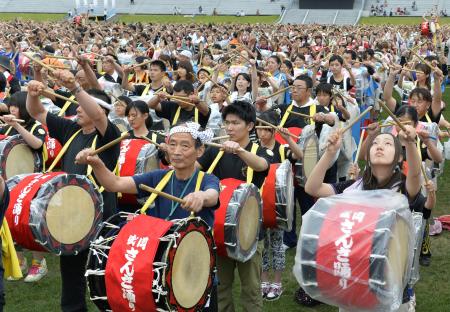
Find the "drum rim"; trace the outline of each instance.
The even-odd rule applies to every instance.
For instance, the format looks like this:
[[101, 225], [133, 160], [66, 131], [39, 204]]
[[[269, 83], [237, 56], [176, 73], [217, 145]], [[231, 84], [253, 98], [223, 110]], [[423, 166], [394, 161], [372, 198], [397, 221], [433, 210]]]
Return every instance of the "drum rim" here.
[[[276, 182], [275, 185], [276, 199], [275, 206], [277, 218], [277, 224], [278, 228], [286, 231], [290, 231], [292, 229], [294, 200], [294, 184], [293, 186], [294, 179], [292, 169], [292, 165], [289, 160], [284, 160], [277, 169], [278, 170], [282, 171], [287, 178], [285, 185], [280, 185]], [[285, 204], [283, 204], [278, 201], [279, 195], [284, 194], [284, 190], [286, 190], [287, 197], [284, 198]], [[286, 221], [281, 220], [284, 218]], [[278, 173], [275, 174], [278, 175]]]
[[0, 141], [0, 175], [6, 180], [12, 178], [17, 175], [9, 177], [6, 176], [6, 165], [7, 157], [5, 157], [4, 151], [6, 151], [6, 154], [9, 155], [13, 148], [19, 145], [26, 145], [29, 149], [34, 159], [34, 171], [26, 173], [19, 173], [18, 175], [35, 173], [39, 173], [42, 169], [42, 161], [40, 157], [38, 152], [35, 151], [28, 147], [28, 146], [22, 137], [18, 134], [16, 135], [8, 136], [1, 140]]

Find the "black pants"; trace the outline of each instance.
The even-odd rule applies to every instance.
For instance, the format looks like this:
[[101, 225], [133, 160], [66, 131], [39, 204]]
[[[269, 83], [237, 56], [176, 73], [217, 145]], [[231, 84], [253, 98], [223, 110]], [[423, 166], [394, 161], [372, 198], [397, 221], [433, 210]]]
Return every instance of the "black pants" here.
[[61, 308], [63, 312], [87, 312], [87, 308], [85, 299], [86, 289], [85, 269], [86, 269], [87, 258], [89, 250], [85, 250], [74, 256], [60, 256], [60, 268], [62, 284]]

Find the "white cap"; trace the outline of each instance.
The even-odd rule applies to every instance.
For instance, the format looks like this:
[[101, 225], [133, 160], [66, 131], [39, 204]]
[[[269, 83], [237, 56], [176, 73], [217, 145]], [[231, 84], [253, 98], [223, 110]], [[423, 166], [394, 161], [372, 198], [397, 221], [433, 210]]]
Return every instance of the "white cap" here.
[[180, 55], [190, 58], [192, 58], [192, 54], [191, 52], [187, 50], [184, 50], [180, 52]]

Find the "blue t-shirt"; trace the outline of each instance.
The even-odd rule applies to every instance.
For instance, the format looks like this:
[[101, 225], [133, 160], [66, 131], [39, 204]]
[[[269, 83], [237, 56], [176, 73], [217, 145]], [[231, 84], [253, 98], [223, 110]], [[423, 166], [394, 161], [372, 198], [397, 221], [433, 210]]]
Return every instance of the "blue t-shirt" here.
[[[155, 207], [151, 207], [147, 210], [147, 214], [156, 217], [163, 219], [180, 219], [189, 217], [190, 213], [189, 211], [185, 210], [178, 205], [170, 217], [171, 208], [178, 204], [161, 196], [158, 195], [154, 203]], [[198, 170], [197, 170], [183, 195], [181, 195], [189, 180], [178, 180], [174, 172], [163, 190], [163, 191], [177, 197], [183, 198], [188, 194], [194, 192], [197, 180]], [[155, 171], [133, 176], [134, 181], [138, 190], [138, 198], [148, 197], [149, 193], [140, 189], [138, 184], [143, 184], [155, 188], [169, 170], [155, 170]], [[220, 193], [219, 180], [216, 176], [205, 173], [200, 187], [200, 191], [205, 191], [209, 189], [213, 189]], [[214, 210], [220, 206], [219, 199], [217, 203], [214, 207], [205, 207], [196, 215], [203, 219], [208, 225], [212, 227], [214, 222]]]

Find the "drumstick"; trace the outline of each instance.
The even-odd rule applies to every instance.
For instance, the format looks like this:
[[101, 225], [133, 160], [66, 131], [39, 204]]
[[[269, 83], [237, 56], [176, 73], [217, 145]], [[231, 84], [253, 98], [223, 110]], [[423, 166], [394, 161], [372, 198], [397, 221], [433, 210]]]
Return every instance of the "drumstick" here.
[[43, 63], [40, 59], [39, 61], [38, 59], [26, 54], [22, 53], [24, 56], [28, 58], [32, 61], [38, 64], [47, 69], [52, 73], [56, 70], [57, 69], [55, 69], [47, 64]]
[[277, 95], [283, 93], [287, 90], [291, 88], [291, 86], [289, 86], [284, 88], [280, 90], [279, 90], [276, 92], [270, 95], [265, 97], [267, 99], [268, 99]]
[[363, 118], [368, 112], [372, 110], [372, 108], [374, 107], [370, 106], [365, 110], [357, 117], [353, 120], [346, 126], [343, 128], [342, 129], [342, 133], [346, 132], [348, 130], [355, 124]]
[[228, 135], [223, 136], [215, 137], [210, 140], [215, 141], [216, 141], [224, 139], [229, 139], [230, 136]]
[[407, 129], [405, 127], [395, 115], [387, 106], [383, 101], [379, 100], [378, 101], [383, 108], [390, 116], [399, 127], [405, 132], [407, 132]]
[[416, 51], [411, 50], [416, 57], [423, 63], [427, 65], [431, 70], [432, 71], [437, 71], [436, 67], [434, 66], [426, 60], [419, 55], [418, 54]]
[[308, 118], [309, 119], [314, 117], [312, 116], [296, 112], [291, 110], [286, 110], [291, 114], [296, 115], [304, 118]]
[[59, 59], [72, 60], [76, 60], [76, 58], [74, 57], [68, 57], [59, 55], [55, 55], [49, 56], [49, 55], [46, 57], [50, 58]]
[[256, 129], [272, 129], [272, 127], [268, 126], [255, 126]]
[[[21, 119], [13, 118], [12, 121], [19, 123], [25, 123], [25, 120]], [[0, 119], [3, 120], [4, 120], [4, 118], [0, 116]]]
[[[280, 131], [280, 129], [276, 126], [272, 124], [271, 123], [261, 119], [257, 117], [256, 120], [261, 123], [270, 127], [273, 129], [277, 130], [275, 131]], [[290, 136], [298, 140], [299, 138], [299, 137], [289, 132], [288, 132]]]
[[78, 102], [76, 100], [68, 98], [55, 92], [54, 92], [50, 89], [46, 89], [42, 91], [44, 92], [42, 93], [46, 93], [55, 96], [57, 98], [59, 98], [70, 102], [78, 105]]
[[[358, 145], [355, 158], [354, 164], [357, 164], [363, 140], [364, 140], [365, 130], [366, 129], [363, 129], [360, 135], [360, 139]], [[350, 174], [350, 179], [354, 179], [354, 173]]]
[[152, 62], [154, 60], [148, 60], [141, 63], [137, 64], [136, 64], [130, 67], [130, 69], [135, 69], [135, 68], [143, 66], [148, 64]]
[[165, 96], [169, 98], [173, 98], [178, 102], [182, 103], [195, 107], [197, 106], [193, 103], [189, 102], [188, 102], [184, 100], [180, 99], [177, 98], [172, 96], [167, 96], [167, 95]]
[[165, 198], [173, 201], [183, 205], [187, 202], [186, 201], [178, 197], [176, 197], [170, 194], [166, 193], [162, 191], [156, 190], [156, 189], [151, 187], [144, 184], [140, 184], [139, 187], [142, 190], [152, 193], [154, 193]]
[[158, 149], [160, 146], [161, 145], [155, 142], [149, 138], [144, 136], [138, 136], [139, 139], [142, 139], [148, 141], [148, 142], [154, 144]]
[[[222, 149], [225, 147], [221, 144], [210, 142], [205, 142], [204, 145], [214, 147], [221, 149]], [[238, 149], [241, 151], [245, 150], [241, 147]]]
[[128, 132], [126, 132], [121, 135], [121, 136], [97, 149], [93, 151], [90, 155], [93, 156], [103, 152], [113, 146], [117, 144], [130, 135]]

